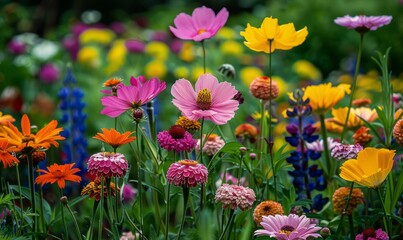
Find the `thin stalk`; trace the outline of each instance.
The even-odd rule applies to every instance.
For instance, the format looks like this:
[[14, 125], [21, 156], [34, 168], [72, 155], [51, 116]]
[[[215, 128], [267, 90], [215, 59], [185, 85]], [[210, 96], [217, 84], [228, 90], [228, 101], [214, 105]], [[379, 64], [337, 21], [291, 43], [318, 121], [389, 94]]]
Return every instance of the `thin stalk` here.
[[66, 201], [65, 205], [71, 216], [73, 220], [74, 226], [75, 224], [75, 229], [77, 233], [78, 238], [81, 240], [82, 238], [80, 230], [76, 217], [75, 217], [73, 212], [71, 208], [67, 202]]
[[347, 212], [350, 202], [352, 193], [354, 185], [354, 182], [351, 182], [351, 185], [349, 193], [347, 200], [346, 205], [340, 219], [340, 221], [337, 229], [336, 236], [339, 236], [341, 229], [342, 224], [343, 226], [343, 220], [344, 216], [348, 213]]
[[350, 232], [350, 239], [353, 240], [355, 239], [354, 226], [354, 224], [352, 214], [348, 215], [349, 224]]
[[42, 187], [39, 187], [38, 189], [39, 194], [40, 216], [41, 229], [44, 233], [46, 228], [44, 216], [43, 201], [43, 192]]
[[271, 54], [272, 48], [272, 41], [274, 40], [269, 40], [269, 78], [269, 99], [269, 130], [268, 128], [269, 134], [269, 141], [272, 142], [273, 140], [271, 125], [272, 125], [272, 52]]
[[154, 143], [156, 140], [156, 134], [154, 113], [153, 100], [149, 102], [147, 102], [146, 107], [146, 113], [147, 111], [149, 125], [151, 138], [153, 141]]
[[[69, 239], [69, 236], [67, 226], [65, 219], [64, 210], [63, 204], [60, 200], [60, 207], [61, 211], [62, 223], [64, 227], [65, 234], [64, 239]], [[63, 191], [64, 190], [60, 189], [60, 195], [59, 200], [63, 195]]]
[[364, 37], [364, 33], [360, 33], [360, 39], [358, 52], [357, 57], [357, 61], [355, 69], [355, 73], [352, 82], [352, 89], [347, 113], [343, 128], [340, 140], [340, 142], [344, 142], [343, 141], [347, 127], [348, 120], [351, 109], [353, 99], [356, 88], [356, 84], [358, 76], [361, 61], [362, 51], [363, 41]]
[[[200, 134], [200, 148], [199, 153], [200, 159], [200, 163], [204, 164], [203, 161], [203, 151], [202, 151], [204, 146], [203, 135], [203, 134], [204, 118], [204, 116], [201, 121]], [[208, 137], [207, 135], [206, 138]]]
[[187, 203], [188, 201], [190, 189], [188, 187], [184, 186], [183, 187], [183, 193], [184, 205], [183, 214], [180, 227], [178, 234], [177, 239], [178, 240], [181, 238], [181, 235], [184, 225], [186, 214]]
[[203, 70], [205, 74], [206, 72], [206, 53], [204, 44], [204, 40], [201, 41], [203, 56]]
[[[267, 139], [265, 139], [267, 142], [269, 148], [270, 160], [272, 170], [273, 174], [273, 178], [274, 190], [275, 201], [277, 202], [277, 184], [276, 173], [274, 164], [273, 151], [273, 142], [271, 140], [267, 141]], [[268, 191], [269, 193], [269, 189], [267, 189]], [[269, 187], [269, 184], [268, 185]]]
[[240, 181], [242, 173], [242, 165], [243, 159], [245, 154], [243, 153], [241, 153], [239, 165], [239, 170], [237, 174], [238, 184], [239, 187], [241, 181]]
[[[20, 210], [20, 214], [19, 214], [21, 222], [23, 221], [22, 214], [24, 208], [22, 198], [22, 191], [20, 179], [19, 169], [19, 165], [17, 163], [16, 168], [17, 180], [19, 192], [19, 198]], [[21, 230], [20, 226], [17, 233], [19, 234]]]
[[128, 220], [131, 226], [138, 232], [142, 239], [143, 237], [146, 240], [148, 239], [143, 235], [143, 234], [140, 229], [137, 228], [137, 227], [131, 219], [129, 215], [125, 209], [124, 208], [124, 212], [126, 216], [126, 217]]
[[[34, 171], [33, 162], [33, 161], [31, 153], [29, 153], [27, 154], [28, 162], [28, 174], [30, 191], [31, 199], [31, 205], [34, 216], [33, 217], [33, 222], [32, 227], [33, 225], [33, 231], [36, 232], [37, 228], [37, 221], [36, 210], [35, 191], [34, 178], [34, 174], [33, 169]], [[35, 239], [34, 235], [33, 234], [32, 239]]]
[[94, 204], [92, 214], [92, 218], [91, 218], [92, 220], [90, 224], [89, 235], [88, 239], [93, 239], [93, 234], [94, 222], [96, 221], [92, 221], [95, 219], [95, 215], [96, 211], [97, 202], [98, 201], [94, 200]]
[[[160, 205], [158, 199], [158, 194], [157, 190], [153, 189], [152, 191], [152, 195], [154, 203], [154, 208], [156, 212], [155, 216], [156, 222], [160, 221], [160, 227], [162, 232], [165, 232], [165, 226], [161, 212], [160, 207]], [[152, 177], [151, 180], [152, 186], [156, 186], [156, 177]]]
[[167, 203], [166, 208], [166, 216], [165, 223], [166, 221], [165, 236], [165, 240], [169, 240], [169, 222], [170, 206], [170, 184], [167, 184], [167, 198], [166, 205]]
[[104, 202], [104, 179], [105, 178], [101, 177], [101, 188], [100, 205], [100, 210], [98, 226], [98, 240], [101, 240], [102, 238], [102, 228], [103, 220]]
[[333, 165], [330, 160], [330, 156], [327, 138], [327, 135], [325, 123], [325, 118], [324, 114], [320, 114], [321, 131], [322, 135], [324, 150], [326, 164], [324, 168], [323, 168], [326, 174], [327, 169], [329, 169], [327, 175], [329, 181], [334, 175], [334, 172], [335, 170]]
[[386, 210], [382, 196], [380, 192], [380, 190], [378, 186], [376, 189], [375, 189], [381, 202], [382, 207], [384, 215], [384, 226], [385, 224], [386, 231], [389, 237], [389, 239], [393, 239], [391, 237], [391, 229], [389, 225], [389, 222]]
[[[118, 192], [116, 192], [115, 197], [115, 207], [114, 205], [115, 216], [116, 222], [120, 224], [122, 222], [120, 221], [119, 220], [119, 196]], [[114, 183], [116, 188], [118, 188], [119, 184], [119, 179], [116, 177], [114, 177]], [[123, 189], [122, 190], [123, 192]]]
[[265, 110], [265, 100], [261, 100], [260, 114], [261, 114], [259, 125], [259, 133], [257, 145], [258, 152], [257, 156], [257, 160], [256, 162], [260, 165], [263, 152], [263, 147], [264, 131], [263, 127], [264, 125], [264, 121], [266, 121]]
[[[142, 180], [141, 165], [140, 160], [139, 158], [137, 162], [138, 170], [138, 191], [139, 205], [140, 217], [139, 221], [141, 234], [141, 239], [143, 239], [143, 212], [142, 193]], [[139, 152], [140, 147], [140, 145], [139, 147], [140, 142], [138, 139], [139, 135], [138, 137], [139, 126], [138, 122], [135, 122], [135, 130], [136, 136], [137, 142], [136, 140], [137, 145], [137, 149]]]
[[235, 210], [231, 209], [230, 212], [229, 220], [228, 221], [225, 227], [223, 232], [221, 234], [219, 240], [225, 239], [224, 238], [225, 234], [227, 230], [233, 222]]

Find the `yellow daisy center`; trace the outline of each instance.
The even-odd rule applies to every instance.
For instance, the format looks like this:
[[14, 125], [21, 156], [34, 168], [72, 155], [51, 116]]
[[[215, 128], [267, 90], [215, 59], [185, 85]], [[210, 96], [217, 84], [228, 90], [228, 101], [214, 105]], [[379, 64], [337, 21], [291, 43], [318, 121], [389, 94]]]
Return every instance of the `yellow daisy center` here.
[[198, 92], [196, 102], [198, 107], [203, 110], [208, 110], [210, 107], [212, 103], [212, 95], [210, 91], [206, 88], [202, 89]]
[[282, 227], [279, 232], [282, 233], [286, 234], [288, 238], [288, 236], [294, 231], [295, 231], [295, 228], [291, 226], [287, 225], [286, 225]]

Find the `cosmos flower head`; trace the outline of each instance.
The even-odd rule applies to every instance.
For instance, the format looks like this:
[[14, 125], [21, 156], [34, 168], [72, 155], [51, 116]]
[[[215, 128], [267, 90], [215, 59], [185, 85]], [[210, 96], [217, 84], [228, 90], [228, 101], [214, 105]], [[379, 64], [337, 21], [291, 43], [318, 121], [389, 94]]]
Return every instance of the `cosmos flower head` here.
[[202, 6], [194, 10], [191, 16], [185, 13], [179, 13], [174, 20], [175, 27], [170, 26], [171, 32], [177, 37], [184, 40], [193, 40], [198, 42], [203, 40], [212, 38], [224, 25], [228, 19], [229, 13], [226, 8], [222, 8], [216, 16], [212, 9]]
[[387, 25], [391, 22], [392, 18], [392, 16], [388, 16], [384, 15], [380, 16], [368, 16], [362, 15], [351, 17], [353, 16], [346, 15], [345, 16], [336, 18], [334, 21], [338, 25], [346, 27], [350, 29], [354, 29], [359, 32], [364, 33], [368, 31], [373, 31], [385, 25]]

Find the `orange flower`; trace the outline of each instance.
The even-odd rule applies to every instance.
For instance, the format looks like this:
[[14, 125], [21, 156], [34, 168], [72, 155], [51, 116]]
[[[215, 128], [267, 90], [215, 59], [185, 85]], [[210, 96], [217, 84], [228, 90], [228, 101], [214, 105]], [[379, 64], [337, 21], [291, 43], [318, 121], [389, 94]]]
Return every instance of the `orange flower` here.
[[4, 126], [4, 133], [0, 133], [0, 137], [8, 138], [10, 145], [17, 147], [12, 150], [18, 152], [22, 150], [27, 147], [31, 147], [35, 149], [42, 148], [48, 148], [52, 145], [58, 147], [59, 145], [57, 140], [64, 140], [65, 138], [59, 134], [64, 128], [56, 128], [58, 123], [56, 120], [53, 120], [47, 124], [44, 128], [40, 129], [36, 134], [31, 133], [31, 125], [28, 117], [25, 113], [21, 120], [21, 132], [12, 124], [8, 122], [8, 126]]
[[19, 162], [19, 160], [10, 153], [9, 146], [8, 148], [9, 143], [7, 139], [0, 139], [0, 160], [3, 164], [4, 168], [10, 167], [14, 165], [12, 164], [18, 164]]
[[81, 177], [74, 174], [80, 171], [80, 169], [78, 168], [71, 168], [73, 167], [75, 163], [71, 163], [73, 164], [66, 164], [62, 165], [54, 164], [48, 167], [47, 166], [48, 171], [41, 169], [37, 170], [37, 172], [41, 172], [44, 173], [36, 178], [35, 183], [44, 186], [44, 184], [49, 183], [53, 184], [57, 181], [59, 188], [63, 189], [65, 186], [65, 181], [79, 182], [81, 181]]
[[10, 115], [3, 115], [2, 111], [1, 113], [0, 111], [0, 125], [7, 125], [9, 121], [10, 122], [14, 122], [16, 120]]
[[133, 136], [129, 137], [133, 132], [128, 131], [122, 134], [118, 132], [113, 128], [109, 130], [105, 128], [102, 128], [102, 133], [97, 133], [93, 138], [97, 139], [106, 143], [113, 147], [115, 149], [127, 143], [134, 141], [137, 138]]
[[105, 87], [114, 87], [118, 85], [122, 82], [122, 79], [118, 78], [112, 78], [107, 80], [103, 83], [104, 88]]

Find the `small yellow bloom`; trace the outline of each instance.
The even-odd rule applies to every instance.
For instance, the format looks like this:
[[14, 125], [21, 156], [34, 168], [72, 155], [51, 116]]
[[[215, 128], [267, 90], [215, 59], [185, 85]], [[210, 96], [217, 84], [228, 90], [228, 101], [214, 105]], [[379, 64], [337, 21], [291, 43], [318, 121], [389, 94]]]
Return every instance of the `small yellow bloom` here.
[[184, 61], [189, 62], [193, 61], [195, 57], [195, 51], [194, 46], [192, 42], [184, 42], [180, 52], [179, 53], [179, 58]]
[[105, 71], [107, 75], [109, 75], [117, 71], [124, 65], [126, 57], [127, 51], [125, 46], [125, 42], [122, 40], [116, 40], [109, 51], [107, 56], [107, 60], [108, 64]]
[[231, 40], [236, 38], [236, 35], [233, 29], [228, 27], [222, 27], [217, 33], [216, 37], [219, 39], [222, 39]]
[[77, 61], [84, 65], [94, 68], [95, 68], [99, 67], [100, 63], [100, 54], [97, 48], [92, 46], [85, 46], [79, 50], [77, 57]]
[[320, 80], [322, 76], [321, 77], [321, 73], [318, 68], [317, 68], [310, 62], [306, 60], [298, 60], [300, 61], [296, 61], [293, 65], [293, 69], [300, 77], [309, 79], [310, 80]]
[[108, 44], [112, 41], [115, 36], [115, 35], [112, 31], [108, 29], [90, 28], [81, 33], [79, 37], [79, 40], [82, 45], [89, 43], [98, 43], [103, 45], [107, 45]]
[[160, 79], [164, 78], [165, 77], [167, 72], [167, 68], [165, 62], [159, 60], [155, 60], [150, 62], [145, 66], [145, 74], [146, 78], [149, 78], [156, 77]]
[[[375, 109], [371, 109], [367, 107], [362, 107], [358, 108], [351, 108], [349, 116], [347, 123], [347, 127], [350, 128], [356, 128], [364, 125], [364, 123], [360, 118], [360, 117], [363, 119], [368, 122], [372, 122], [376, 120], [378, 116], [376, 111]], [[348, 107], [342, 107], [344, 108], [332, 109], [333, 120], [338, 124], [342, 126], [344, 126], [344, 125], [348, 110]]]
[[[339, 84], [338, 86], [334, 86], [330, 83], [324, 83], [326, 84], [314, 85], [309, 86], [304, 89], [304, 100], [308, 98], [310, 99], [310, 104], [313, 111], [319, 114], [324, 114], [331, 109], [340, 101], [343, 99], [346, 93], [349, 94], [350, 92], [350, 85], [346, 84]], [[292, 97], [292, 92], [289, 96]]]
[[249, 67], [245, 67], [240, 70], [239, 75], [242, 82], [247, 86], [249, 86], [252, 81], [257, 77], [262, 76], [264, 75], [262, 70], [260, 68], [252, 66], [247, 66]]
[[189, 69], [187, 67], [183, 66], [179, 66], [174, 69], [174, 75], [176, 79], [185, 78], [186, 80], [189, 76]]
[[170, 51], [168, 46], [165, 43], [157, 41], [153, 41], [153, 42], [148, 43], [145, 48], [145, 53], [155, 58], [155, 59], [163, 61], [167, 59]]
[[242, 53], [243, 55], [243, 49], [242, 45], [238, 42], [236, 41], [230, 40], [223, 42], [220, 46], [220, 52], [224, 54], [225, 55], [229, 55], [240, 56]]
[[395, 152], [394, 150], [370, 148], [366, 148], [361, 151], [357, 154], [357, 159], [352, 159], [345, 161], [341, 167], [340, 177], [347, 181], [352, 181], [360, 185], [365, 186], [371, 188], [375, 188], [382, 184], [385, 179], [391, 170], [393, 165]]
[[266, 17], [263, 21], [260, 28], [253, 27], [248, 23], [245, 31], [241, 31], [240, 35], [244, 36], [245, 38], [244, 44], [253, 51], [269, 53], [273, 52], [276, 50], [289, 50], [296, 46], [302, 44], [305, 40], [308, 33], [307, 26], [298, 31], [296, 31], [293, 23], [278, 25], [278, 18]]

